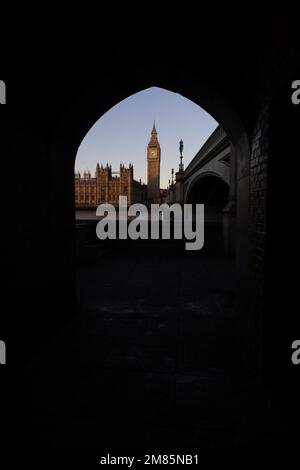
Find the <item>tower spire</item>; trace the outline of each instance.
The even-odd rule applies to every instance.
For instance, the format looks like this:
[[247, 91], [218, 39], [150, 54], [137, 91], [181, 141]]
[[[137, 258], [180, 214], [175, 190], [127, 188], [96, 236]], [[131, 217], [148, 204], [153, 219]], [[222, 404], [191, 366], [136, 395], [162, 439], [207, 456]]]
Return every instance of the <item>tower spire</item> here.
[[155, 203], [160, 202], [160, 162], [161, 152], [160, 145], [158, 139], [156, 127], [154, 120], [153, 127], [151, 133], [151, 137], [147, 149], [147, 160], [148, 168], [147, 172], [148, 190], [147, 192], [148, 196], [148, 202]]
[[155, 120], [154, 119], [153, 127], [151, 133], [151, 138], [149, 144], [151, 146], [155, 146], [159, 145], [157, 136], [157, 132], [155, 124]]

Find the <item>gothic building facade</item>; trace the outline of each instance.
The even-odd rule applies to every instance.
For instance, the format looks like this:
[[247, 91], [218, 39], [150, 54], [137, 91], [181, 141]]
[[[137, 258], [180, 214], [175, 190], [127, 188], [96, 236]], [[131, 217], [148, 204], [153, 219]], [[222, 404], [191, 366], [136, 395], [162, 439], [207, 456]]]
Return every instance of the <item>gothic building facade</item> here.
[[116, 206], [119, 202], [119, 196], [127, 196], [127, 201], [128, 205], [140, 202], [144, 203], [149, 202], [160, 202], [161, 198], [160, 183], [160, 158], [161, 152], [156, 129], [154, 124], [152, 131], [150, 141], [147, 148], [148, 178], [148, 185], [143, 184], [140, 179], [139, 182], [134, 179], [134, 169], [131, 163], [128, 168], [121, 164], [118, 176], [114, 176], [111, 165], [101, 166], [97, 164], [94, 178], [89, 171], [84, 172], [82, 176], [79, 172], [75, 173], [75, 203], [77, 208], [95, 207], [104, 203], [108, 203]]
[[118, 176], [113, 176], [111, 164], [104, 167], [98, 163], [96, 169], [94, 178], [89, 171], [84, 172], [83, 177], [79, 172], [75, 173], [75, 203], [77, 207], [93, 207], [104, 203], [108, 203], [114, 205], [118, 205], [119, 201], [119, 196], [127, 196], [128, 205], [138, 202], [143, 202], [146, 197], [146, 185], [133, 179], [133, 165], [130, 164], [128, 168], [121, 164]]

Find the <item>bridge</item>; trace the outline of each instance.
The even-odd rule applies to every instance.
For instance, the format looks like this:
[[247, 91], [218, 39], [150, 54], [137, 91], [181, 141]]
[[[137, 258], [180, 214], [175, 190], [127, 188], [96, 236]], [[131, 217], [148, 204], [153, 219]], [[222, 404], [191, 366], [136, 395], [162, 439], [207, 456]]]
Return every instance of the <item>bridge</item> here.
[[222, 181], [229, 187], [230, 183], [230, 142], [228, 137], [224, 130], [219, 125], [201, 148], [187, 167], [184, 172], [184, 202], [188, 202], [193, 199], [193, 193], [195, 193], [196, 188], [204, 182], [204, 178], [216, 178]]
[[236, 236], [235, 230], [236, 216], [236, 200], [235, 193], [236, 183], [235, 160], [231, 150], [231, 143], [228, 136], [222, 127], [218, 126], [203, 145], [184, 171], [181, 163], [176, 174], [176, 182], [168, 202], [191, 203], [205, 203], [205, 216], [206, 230], [213, 227], [214, 229], [219, 228], [220, 235], [222, 236], [225, 251], [229, 256], [234, 256], [234, 247]]

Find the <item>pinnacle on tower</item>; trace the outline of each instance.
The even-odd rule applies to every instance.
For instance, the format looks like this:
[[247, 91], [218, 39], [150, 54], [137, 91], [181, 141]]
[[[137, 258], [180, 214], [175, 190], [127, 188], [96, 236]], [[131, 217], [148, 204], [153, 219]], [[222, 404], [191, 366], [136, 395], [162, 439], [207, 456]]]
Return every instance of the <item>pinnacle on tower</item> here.
[[149, 144], [149, 146], [155, 146], [159, 145], [157, 135], [157, 131], [156, 129], [155, 122], [154, 120], [153, 127], [151, 133], [151, 138]]

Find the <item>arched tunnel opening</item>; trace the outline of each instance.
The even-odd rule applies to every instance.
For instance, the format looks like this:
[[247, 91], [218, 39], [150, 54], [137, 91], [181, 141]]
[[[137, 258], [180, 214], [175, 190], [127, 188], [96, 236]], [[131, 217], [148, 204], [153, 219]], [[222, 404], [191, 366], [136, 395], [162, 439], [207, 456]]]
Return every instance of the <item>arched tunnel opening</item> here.
[[[215, 416], [215, 402], [221, 398], [225, 387], [223, 377], [229, 377], [232, 388], [236, 387], [235, 375], [241, 373], [243, 364], [237, 354], [235, 295], [235, 271], [215, 247], [221, 248], [221, 215], [228, 193], [225, 183], [219, 178], [211, 176], [201, 179], [191, 192], [189, 201], [205, 203], [206, 212], [212, 210], [211, 235], [205, 239], [205, 250], [187, 251], [182, 248], [181, 240], [146, 240], [145, 244], [128, 239], [124, 245], [118, 240], [106, 240], [102, 243], [95, 239], [95, 220], [75, 220], [76, 177], [73, 166], [69, 172], [69, 186], [62, 188], [69, 191], [70, 213], [74, 219], [69, 229], [76, 233], [78, 245], [83, 245], [80, 255], [75, 258], [76, 278], [77, 315], [55, 339], [57, 356], [63, 351], [63, 361], [54, 361], [61, 365], [48, 376], [40, 398], [34, 405], [34, 413], [38, 407], [48, 413], [49, 382], [59, 382], [67, 397], [72, 394], [71, 390], [76, 388], [78, 397], [66, 401], [59, 393], [51, 399], [51, 405], [57, 415], [68, 409], [71, 416], [76, 409], [81, 419], [99, 414], [111, 427], [116, 420], [122, 423], [133, 417], [142, 429], [146, 430], [149, 408], [157, 410], [155, 416], [163, 416], [167, 423], [170, 415], [178, 416], [179, 424], [185, 424], [185, 416], [192, 416], [190, 424], [195, 426], [204, 412]], [[194, 401], [193, 390], [202, 390], [204, 384], [204, 394], [197, 392]], [[189, 408], [191, 400], [196, 411], [191, 414]], [[87, 174], [85, 181], [95, 182]], [[226, 408], [232, 409], [231, 403], [226, 402]], [[40, 364], [36, 368], [38, 378]], [[90, 190], [89, 198], [94, 196]]]
[[[97, 239], [95, 230], [98, 220], [94, 210], [86, 210], [97, 192], [97, 184], [102, 185], [102, 178], [106, 177], [103, 194], [108, 195], [108, 202], [114, 205], [118, 183], [124, 191], [122, 167], [116, 178], [108, 167], [99, 167], [94, 177], [87, 172], [75, 175], [76, 228], [78, 245], [76, 288], [81, 318], [87, 318], [95, 331], [101, 332], [101, 341], [108, 341], [101, 357], [96, 359], [100, 367], [139, 370], [142, 376], [152, 371], [167, 375], [176, 370], [179, 374], [206, 373], [218, 370], [221, 375], [241, 368], [240, 362], [234, 356], [236, 342], [235, 333], [235, 270], [232, 262], [224, 256], [222, 232], [222, 212], [227, 202], [229, 187], [225, 181], [215, 174], [206, 173], [194, 183], [188, 197], [188, 202], [192, 204], [203, 203], [205, 208], [205, 233], [204, 249], [186, 251], [184, 239], [143, 238], [135, 239]], [[180, 157], [174, 158], [165, 143], [161, 155], [161, 188], [172, 167], [179, 163]], [[146, 147], [142, 141], [141, 151], [137, 152], [133, 167], [136, 175], [146, 164], [151, 165], [153, 147]], [[169, 198], [174, 187], [172, 183], [168, 189], [162, 189], [160, 203], [171, 206], [175, 202], [179, 204], [187, 201]], [[224, 137], [222, 128], [218, 125], [212, 133], [228, 150], [230, 140]], [[138, 94], [155, 97], [158, 92], [161, 100], [166, 93], [171, 98], [170, 91], [150, 89]], [[161, 131], [156, 121], [155, 140], [171, 139], [173, 131], [169, 130], [169, 137]], [[83, 352], [85, 364], [93, 363], [95, 351]], [[112, 150], [113, 146], [109, 141], [107, 153], [118, 157], [122, 154]], [[99, 134], [106, 121], [102, 117], [96, 125]], [[79, 148], [76, 160], [77, 169], [81, 158], [86, 157]], [[195, 152], [203, 145], [195, 133]], [[125, 100], [119, 104], [119, 111], [124, 105], [128, 113], [132, 113]], [[140, 100], [138, 95], [127, 98], [132, 108], [134, 100]], [[106, 115], [106, 119], [116, 111], [112, 108]], [[116, 117], [111, 124], [115, 129], [118, 122]], [[185, 169], [190, 164], [185, 156]], [[149, 137], [153, 140], [154, 126]], [[130, 150], [132, 156], [135, 149], [134, 145]], [[189, 393], [183, 385], [184, 395]], [[145, 193], [148, 198], [148, 182]], [[134, 195], [127, 193], [129, 199]], [[177, 133], [172, 140], [176, 141]], [[121, 150], [125, 152], [124, 144]]]
[[[18, 163], [13, 187], [19, 201], [18, 224], [5, 223], [3, 252], [6, 307], [0, 333], [7, 348], [7, 364], [0, 366], [4, 377], [3, 437], [10, 449], [75, 450], [96, 450], [98, 456], [120, 449], [130, 456], [132, 449], [151, 451], [228, 450], [296, 449], [299, 442], [299, 378], [299, 369], [292, 363], [290, 346], [299, 331], [297, 305], [297, 277], [289, 273], [288, 264], [296, 265], [297, 231], [294, 227], [298, 173], [289, 169], [298, 153], [297, 107], [291, 101], [291, 83], [298, 75], [294, 62], [299, 56], [290, 21], [266, 21], [256, 13], [251, 21], [224, 21], [212, 31], [208, 20], [208, 30], [182, 25], [182, 34], [159, 27], [152, 35], [141, 21], [138, 28], [102, 23], [86, 35], [52, 34], [37, 32], [38, 48], [25, 33], [14, 54], [4, 53], [4, 65], [12, 66], [6, 80], [12, 93], [10, 106], [0, 106], [4, 132], [4, 175], [10, 175], [11, 160]], [[200, 161], [211, 171], [194, 178], [186, 202], [205, 204], [205, 248], [198, 252], [174, 252], [174, 243], [168, 242], [169, 252], [147, 241], [148, 251], [130, 239], [125, 250], [104, 250], [90, 239], [76, 258], [76, 241], [85, 238], [75, 219], [74, 161], [80, 142], [97, 119], [129, 95], [149, 87], [153, 82], [185, 96], [211, 113], [229, 137], [230, 163], [225, 181], [217, 177], [217, 167], [226, 166], [224, 147], [217, 146], [218, 162]], [[222, 226], [226, 212], [234, 233], [235, 265], [222, 254]], [[111, 158], [109, 148], [100, 147], [104, 165]], [[168, 168], [179, 168], [177, 148], [167, 154], [177, 159]], [[110, 140], [124, 145], [125, 140], [112, 130]], [[172, 120], [177, 121], [183, 114], [170, 108]], [[175, 143], [182, 137], [188, 149], [188, 138], [179, 131]], [[8, 198], [11, 194], [11, 177], [6, 178]], [[14, 79], [23, 67], [26, 72], [21, 80]], [[25, 99], [24, 89], [31, 106], [21, 106]], [[13, 214], [9, 200], [2, 206]], [[284, 95], [274, 100], [282, 84]], [[122, 124], [133, 122], [123, 114]], [[267, 388], [261, 383], [269, 375]]]

